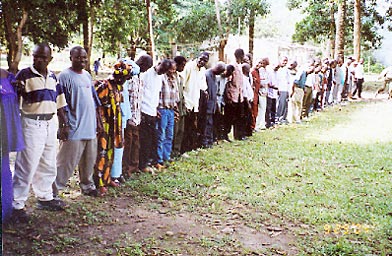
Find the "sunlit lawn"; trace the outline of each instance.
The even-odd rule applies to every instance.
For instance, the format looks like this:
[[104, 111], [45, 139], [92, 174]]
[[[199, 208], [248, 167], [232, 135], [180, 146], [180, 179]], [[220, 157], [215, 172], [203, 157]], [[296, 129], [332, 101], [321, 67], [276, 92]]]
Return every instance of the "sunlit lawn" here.
[[[161, 198], [172, 200], [177, 207], [198, 213], [209, 212], [224, 215], [227, 202], [234, 202], [246, 205], [249, 213], [245, 218], [249, 226], [257, 227], [267, 221], [277, 222], [283, 226], [293, 222], [299, 225], [295, 230], [298, 241], [297, 245], [303, 254], [328, 255], [386, 255], [392, 252], [392, 198], [390, 194], [392, 186], [392, 162], [391, 158], [392, 142], [360, 143], [340, 142], [333, 139], [333, 135], [325, 132], [338, 124], [347, 123], [349, 114], [368, 106], [364, 102], [346, 106], [340, 111], [335, 107], [313, 117], [311, 121], [300, 125], [282, 126], [276, 129], [258, 133], [246, 142], [236, 142], [219, 145], [208, 151], [204, 150], [190, 153], [192, 158], [176, 162], [168, 172], [157, 177], [143, 176], [129, 184], [134, 190]], [[324, 133], [332, 137], [328, 140], [322, 139]], [[282, 218], [272, 218], [278, 215]]]

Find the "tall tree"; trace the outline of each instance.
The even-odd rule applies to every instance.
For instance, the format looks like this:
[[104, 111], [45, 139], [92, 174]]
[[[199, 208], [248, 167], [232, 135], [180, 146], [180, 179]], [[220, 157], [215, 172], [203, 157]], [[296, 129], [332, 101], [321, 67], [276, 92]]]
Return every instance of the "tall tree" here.
[[361, 53], [361, 8], [362, 10], [361, 4], [361, 0], [355, 0], [354, 5], [354, 51], [354, 56], [356, 60], [359, 60]]
[[336, 26], [335, 47], [335, 52], [334, 57], [336, 58], [339, 56], [344, 56], [345, 36], [346, 13], [346, 0], [340, 0], [338, 3], [338, 8]]
[[[378, 34], [377, 30], [387, 22], [392, 20], [392, 16], [387, 14], [392, 12], [392, 5], [387, 10], [383, 10], [377, 7], [380, 0], [346, 0], [346, 21], [344, 27], [344, 40], [342, 40], [346, 48], [352, 48], [354, 44], [354, 21], [355, 17], [360, 17], [353, 14], [355, 10], [354, 6], [356, 2], [360, 3], [361, 9], [357, 9], [362, 18], [356, 32], [362, 37], [357, 41], [362, 49], [372, 49], [377, 48], [380, 44], [382, 37]], [[332, 38], [336, 35], [336, 32], [330, 33], [331, 29], [330, 25], [335, 24], [330, 11], [333, 11], [334, 17], [338, 9], [337, 3], [341, 3], [342, 0], [331, 0], [333, 9], [326, 5], [324, 0], [312, 0], [308, 1], [302, 0], [288, 0], [288, 5], [290, 9], [297, 8], [302, 9], [305, 15], [304, 19], [296, 24], [296, 30], [293, 36], [294, 41], [302, 43], [309, 41], [317, 43], [325, 43], [329, 40], [336, 40]], [[382, 0], [388, 3], [391, 0]], [[329, 19], [325, 17], [330, 17]]]
[[[76, 16], [74, 12], [75, 4], [73, 1], [65, 0], [36, 0], [32, 1], [18, 0], [3, 0], [0, 4], [2, 33], [0, 35], [6, 39], [7, 49], [7, 58], [9, 70], [14, 73], [17, 72], [24, 44], [23, 40], [26, 36], [35, 43], [42, 42], [47, 42], [59, 47], [64, 47], [67, 45], [72, 32], [76, 30], [75, 21]], [[57, 15], [48, 15], [49, 10]]]
[[241, 21], [243, 26], [247, 26], [249, 34], [249, 53], [253, 53], [254, 30], [255, 20], [258, 16], [263, 16], [269, 13], [270, 9], [269, 10], [270, 5], [264, 0], [231, 0], [227, 2], [229, 13], [229, 19], [230, 25], [235, 26], [234, 23], [236, 23], [239, 17]]

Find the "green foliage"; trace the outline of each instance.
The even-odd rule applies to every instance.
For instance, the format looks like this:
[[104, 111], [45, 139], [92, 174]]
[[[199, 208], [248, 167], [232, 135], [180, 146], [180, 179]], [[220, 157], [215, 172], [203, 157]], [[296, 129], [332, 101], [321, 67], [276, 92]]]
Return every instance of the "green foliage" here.
[[[75, 24], [76, 16], [74, 10], [76, 6], [75, 2], [70, 0], [61, 0], [57, 1], [53, 0], [43, 1], [44, 0], [30, 1], [13, 1], [5, 0], [2, 4], [2, 12], [6, 12], [12, 20], [11, 21], [13, 31], [15, 31], [22, 16], [22, 9], [26, 10], [29, 15], [23, 30], [23, 35], [29, 37], [34, 43], [47, 42], [59, 47], [65, 47], [68, 43], [70, 37], [77, 29], [77, 24]], [[2, 36], [6, 36], [3, 33]]]
[[[287, 5], [290, 9], [297, 8], [302, 9], [305, 15], [304, 19], [296, 24], [295, 34], [293, 36], [293, 40], [297, 42], [303, 43], [307, 41], [311, 41], [317, 43], [325, 42], [326, 40], [334, 37], [334, 34], [330, 34], [331, 18], [330, 12], [332, 7], [336, 18], [337, 8], [337, 2], [333, 1], [327, 2], [323, 0], [313, 0], [309, 1], [299, 0], [290, 0]], [[365, 50], [378, 48], [380, 45], [382, 37], [377, 32], [377, 30], [390, 20], [391, 22], [391, 16], [387, 14], [392, 11], [392, 6], [384, 13], [380, 13], [377, 7], [377, 0], [372, 0], [370, 1], [363, 1], [362, 16], [361, 39], [362, 48]], [[347, 1], [346, 24], [345, 28], [346, 32], [345, 43], [348, 47], [352, 47], [353, 35], [353, 25], [354, 21], [353, 0]]]
[[196, 1], [187, 0], [183, 1], [178, 1], [178, 4], [176, 8], [177, 18], [173, 24], [174, 35], [178, 43], [200, 43], [206, 40], [212, 39], [219, 34], [216, 15], [214, 2], [210, 0], [208, 1]]

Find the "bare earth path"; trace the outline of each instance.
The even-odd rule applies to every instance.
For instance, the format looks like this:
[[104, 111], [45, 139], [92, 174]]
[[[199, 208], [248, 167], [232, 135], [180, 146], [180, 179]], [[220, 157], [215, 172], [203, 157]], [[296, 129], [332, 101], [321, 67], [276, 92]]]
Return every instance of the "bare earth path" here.
[[384, 97], [377, 101], [369, 100], [365, 100], [371, 102], [365, 105], [359, 110], [358, 110], [347, 117], [347, 122], [338, 124], [331, 129], [324, 132], [320, 140], [329, 141], [338, 141], [348, 143], [364, 144], [381, 142], [379, 143], [388, 142], [392, 142], [392, 100], [386, 100], [384, 95]]

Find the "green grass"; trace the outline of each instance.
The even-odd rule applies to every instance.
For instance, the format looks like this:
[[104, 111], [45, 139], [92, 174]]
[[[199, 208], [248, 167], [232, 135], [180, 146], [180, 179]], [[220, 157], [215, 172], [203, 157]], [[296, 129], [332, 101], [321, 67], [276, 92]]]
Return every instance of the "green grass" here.
[[[306, 230], [300, 227], [295, 232], [307, 234], [298, 237], [300, 250], [304, 254], [329, 255], [385, 255], [392, 252], [392, 217], [391, 176], [392, 172], [391, 143], [364, 144], [334, 143], [322, 142], [309, 135], [319, 133], [337, 123], [346, 122], [348, 113], [366, 106], [365, 104], [352, 104], [339, 111], [333, 109], [317, 114], [311, 122], [296, 126], [287, 126], [257, 134], [248, 142], [238, 142], [220, 145], [208, 151], [204, 150], [191, 153], [192, 159], [175, 162], [169, 172], [156, 177], [144, 176], [129, 183], [132, 188], [143, 194], [177, 202], [173, 205], [191, 212], [208, 212], [225, 216], [228, 202], [239, 202], [247, 206], [249, 213], [245, 218], [252, 222], [251, 226], [257, 226], [270, 217], [277, 214], [282, 218], [271, 220], [281, 224], [288, 223], [306, 223]], [[259, 209], [256, 215], [254, 209]]]
[[[233, 218], [239, 226], [249, 226], [249, 230], [262, 232], [267, 226], [280, 227], [285, 230], [280, 237], [286, 237], [300, 255], [392, 255], [392, 199], [391, 195], [392, 177], [391, 143], [362, 144], [334, 142], [324, 142], [318, 138], [324, 131], [347, 121], [347, 116], [366, 107], [368, 103], [356, 102], [340, 109], [334, 107], [316, 115], [306, 124], [285, 126], [255, 134], [251, 139], [245, 142], [222, 143], [212, 149], [190, 152], [191, 159], [178, 159], [167, 171], [156, 176], [145, 174], [134, 175], [126, 184], [116, 189], [109, 189], [108, 195], [102, 198], [78, 197], [74, 199], [67, 199], [70, 206], [64, 213], [33, 211], [33, 222], [21, 228], [8, 230], [6, 234], [16, 241], [6, 240], [8, 255], [50, 255], [60, 253], [64, 255], [82, 252], [86, 255], [224, 255], [277, 255], [282, 253], [279, 245], [248, 248], [232, 235], [219, 233]], [[202, 224], [211, 231], [195, 237], [165, 235], [165, 231], [153, 233], [146, 232], [137, 239], [137, 233], [128, 222], [128, 216], [139, 207], [151, 212], [161, 211], [164, 204], [164, 216], [176, 217], [179, 213], [195, 218], [194, 225]], [[78, 190], [78, 185], [71, 183], [71, 192]], [[214, 225], [216, 221], [223, 224], [216, 229]], [[116, 202], [121, 202], [121, 208], [115, 206]]]

